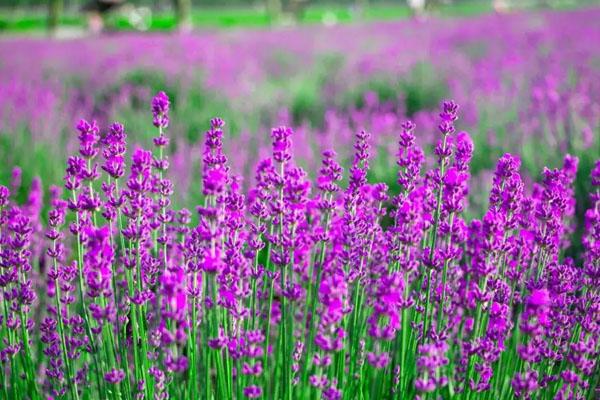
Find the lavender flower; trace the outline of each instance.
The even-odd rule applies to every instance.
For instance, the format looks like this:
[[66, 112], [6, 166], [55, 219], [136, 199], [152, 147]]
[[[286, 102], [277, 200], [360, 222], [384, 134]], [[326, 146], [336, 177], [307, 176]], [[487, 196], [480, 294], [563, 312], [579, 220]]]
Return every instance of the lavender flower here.
[[[20, 205], [7, 188], [0, 185], [0, 354], [3, 397], [120, 398], [320, 398], [334, 400], [396, 396], [422, 398], [496, 396], [578, 398], [592, 395], [598, 379], [599, 334], [598, 321], [600, 162], [593, 167], [591, 205], [585, 216], [582, 253], [577, 258], [565, 257], [576, 216], [574, 181], [579, 161], [567, 155], [561, 168], [544, 170], [540, 184], [526, 185], [520, 175], [521, 159], [507, 153], [497, 162], [487, 208], [480, 219], [471, 219], [468, 212], [474, 143], [466, 132], [457, 132], [458, 106], [453, 102], [443, 102], [435, 159], [427, 160], [418, 145], [415, 123], [403, 123], [399, 132], [395, 192], [382, 182], [373, 182], [374, 139], [365, 130], [357, 133], [347, 178], [333, 150], [324, 151], [317, 175], [298, 166], [292, 151], [292, 129], [283, 126], [272, 130], [272, 156], [259, 162], [254, 179], [247, 182], [235, 173], [235, 163], [226, 156], [223, 119], [212, 119], [203, 144], [201, 179], [203, 200], [195, 217], [171, 200], [178, 182], [169, 180], [168, 99], [161, 91], [152, 102], [154, 123], [159, 129], [154, 152], [135, 147], [125, 163], [127, 138], [123, 125], [113, 123], [103, 137], [97, 123], [79, 122], [79, 155], [68, 158], [64, 181], [68, 202], [57, 187], [51, 187], [47, 219], [38, 217], [45, 204], [42, 180], [33, 180], [26, 201]], [[101, 169], [94, 163], [102, 150]], [[41, 342], [39, 354], [30, 350]], [[46, 251], [40, 251], [44, 233]]]
[[169, 115], [170, 102], [168, 97], [165, 92], [159, 91], [153, 99], [151, 108], [153, 115], [153, 123], [155, 127], [163, 129], [167, 128], [169, 124]]

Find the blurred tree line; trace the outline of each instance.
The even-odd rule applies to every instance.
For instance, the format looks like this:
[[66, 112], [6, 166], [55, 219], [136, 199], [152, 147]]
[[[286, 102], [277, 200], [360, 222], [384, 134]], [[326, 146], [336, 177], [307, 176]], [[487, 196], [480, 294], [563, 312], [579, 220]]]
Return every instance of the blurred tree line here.
[[[104, 11], [113, 7], [125, 4], [138, 7], [146, 6], [156, 10], [162, 10], [170, 7], [175, 13], [179, 26], [186, 26], [190, 25], [192, 7], [238, 7], [242, 6], [259, 7], [264, 7], [271, 16], [276, 19], [284, 12], [299, 17], [308, 4], [325, 4], [346, 5], [350, 6], [355, 5], [362, 8], [366, 7], [370, 3], [384, 3], [407, 4], [411, 0], [288, 0], [0, 0], [0, 7], [16, 9], [39, 9], [47, 6], [48, 14], [48, 28], [53, 31], [59, 24], [60, 17], [64, 11], [77, 12]], [[436, 2], [440, 0], [423, 0], [429, 2]]]
[[[187, 0], [194, 6], [206, 6], [215, 7], [220, 6], [224, 7], [235, 6], [262, 6], [263, 4], [274, 0]], [[312, 4], [318, 4], [351, 5], [362, 2], [373, 3], [407, 4], [407, 0], [305, 0]], [[37, 8], [46, 6], [50, 0], [0, 0], [0, 7], [5, 8]], [[127, 3], [140, 6], [146, 6], [154, 8], [165, 8], [178, 0], [127, 0]], [[89, 2], [88, 0], [62, 0], [65, 9], [77, 9]], [[280, 3], [289, 3], [291, 0], [279, 0]]]
[[[260, 0], [187, 0], [194, 6], [255, 6], [260, 5], [266, 1]], [[48, 0], [0, 0], [0, 7], [40, 7], [48, 4]], [[160, 8], [176, 1], [177, 0], [127, 0], [127, 2], [136, 5], [142, 5]], [[310, 0], [310, 4], [344, 4], [351, 5], [357, 2], [357, 0]], [[88, 0], [63, 0], [64, 8], [78, 8], [89, 2]], [[368, 2], [377, 3], [395, 3], [406, 4], [406, 0], [368, 0]], [[289, 0], [280, 0], [281, 3], [289, 2]], [[358, 0], [359, 2], [365, 0]]]
[[[283, 14], [301, 21], [305, 8], [310, 5], [323, 5], [356, 7], [359, 11], [367, 9], [370, 4], [384, 3], [410, 7], [415, 15], [419, 15], [444, 4], [457, 4], [461, 3], [482, 4], [493, 4], [494, 9], [508, 8], [515, 3], [522, 5], [526, 3], [536, 6], [548, 6], [552, 0], [0, 0], [0, 9], [30, 9], [47, 10], [47, 25], [51, 33], [58, 27], [62, 13], [74, 14], [79, 13], [86, 14], [90, 29], [94, 21], [102, 25], [103, 16], [107, 11], [125, 6], [131, 9], [147, 7], [152, 11], [171, 12], [175, 15], [177, 26], [183, 29], [191, 28], [192, 10], [196, 7], [247, 7], [260, 8], [265, 9], [271, 21], [277, 21]], [[583, 3], [587, 0], [575, 0]]]

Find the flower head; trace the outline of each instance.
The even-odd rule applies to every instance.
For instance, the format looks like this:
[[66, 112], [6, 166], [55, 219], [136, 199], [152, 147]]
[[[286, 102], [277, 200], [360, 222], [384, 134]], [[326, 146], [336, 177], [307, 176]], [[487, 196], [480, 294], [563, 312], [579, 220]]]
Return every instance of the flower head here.
[[151, 105], [153, 116], [153, 123], [155, 127], [160, 128], [167, 128], [169, 124], [169, 115], [170, 101], [168, 97], [165, 92], [159, 91], [152, 100], [152, 105]]

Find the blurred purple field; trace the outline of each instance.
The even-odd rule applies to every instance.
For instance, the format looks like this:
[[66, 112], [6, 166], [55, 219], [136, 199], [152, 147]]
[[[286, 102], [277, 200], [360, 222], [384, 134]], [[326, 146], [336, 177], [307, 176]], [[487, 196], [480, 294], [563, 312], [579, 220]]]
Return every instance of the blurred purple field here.
[[[442, 98], [451, 97], [464, 106], [460, 128], [476, 131], [475, 142], [483, 154], [482, 166], [493, 167], [484, 159], [512, 149], [522, 152], [526, 168], [538, 172], [555, 154], [593, 148], [600, 117], [600, 48], [599, 8], [579, 11], [491, 15], [467, 19], [390, 22], [349, 26], [196, 33], [192, 35], [147, 35], [127, 34], [61, 41], [25, 38], [0, 41], [0, 133], [15, 138], [14, 132], [27, 132], [26, 138], [61, 157], [76, 144], [73, 126], [81, 115], [98, 120], [103, 125], [117, 118], [130, 127], [132, 140], [147, 142], [149, 126], [138, 116], [155, 90], [165, 88], [173, 100], [177, 123], [172, 126], [174, 159], [198, 160], [199, 135], [211, 115], [227, 116], [235, 145], [251, 150], [234, 161], [238, 171], [251, 171], [269, 140], [267, 130], [276, 123], [289, 123], [298, 128], [296, 143], [303, 159], [311, 165], [318, 162], [319, 150], [333, 143], [350, 143], [356, 129], [365, 128], [373, 132], [377, 146], [390, 147], [400, 124], [408, 115], [418, 124], [420, 144], [433, 144], [437, 108]], [[7, 154], [9, 160], [19, 164], [18, 154]], [[555, 150], [539, 152], [540, 145]], [[175, 170], [186, 176], [192, 172]]]

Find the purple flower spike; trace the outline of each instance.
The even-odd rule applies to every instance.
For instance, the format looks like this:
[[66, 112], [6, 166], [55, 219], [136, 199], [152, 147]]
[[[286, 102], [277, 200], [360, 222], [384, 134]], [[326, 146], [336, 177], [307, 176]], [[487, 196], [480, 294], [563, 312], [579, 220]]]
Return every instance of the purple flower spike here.
[[123, 370], [119, 369], [112, 369], [104, 375], [104, 379], [109, 383], [113, 384], [117, 384], [121, 382], [125, 377], [125, 373]]
[[170, 102], [168, 97], [164, 91], [159, 91], [155, 96], [152, 101], [153, 123], [155, 127], [165, 129], [169, 126], [169, 114]]
[[290, 138], [293, 133], [291, 128], [285, 127], [279, 127], [272, 130], [272, 134], [271, 134], [273, 141], [272, 148], [273, 146], [273, 157], [277, 162], [282, 163], [288, 162], [291, 158], [291, 142]]
[[252, 386], [245, 387], [243, 390], [244, 396], [251, 399], [257, 398], [261, 397], [263, 392], [261, 387], [254, 385], [250, 385]]
[[79, 133], [78, 137], [80, 145], [80, 155], [86, 159], [94, 158], [98, 154], [98, 150], [97, 146], [100, 140], [99, 132], [99, 128], [95, 121], [92, 121], [92, 123], [87, 122], [87, 121], [83, 119], [79, 121], [76, 127]]

